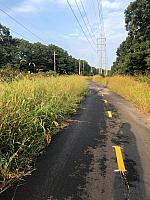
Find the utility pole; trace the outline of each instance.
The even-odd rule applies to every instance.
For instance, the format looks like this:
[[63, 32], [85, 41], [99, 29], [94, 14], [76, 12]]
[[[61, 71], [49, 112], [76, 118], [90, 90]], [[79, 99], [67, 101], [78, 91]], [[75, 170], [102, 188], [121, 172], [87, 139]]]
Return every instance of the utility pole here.
[[103, 63], [103, 40], [101, 35], [100, 42], [100, 75], [102, 75]]
[[83, 74], [84, 76], [84, 72], [85, 66], [84, 64], [85, 64], [83, 59]]
[[79, 76], [81, 74], [81, 70], [80, 59], [79, 60]]
[[54, 70], [56, 73], [56, 55], [57, 55], [55, 51], [54, 50], [54, 55], [53, 53], [54, 59]]
[[91, 75], [93, 72], [93, 67], [91, 65]]
[[105, 76], [109, 75], [108, 74], [108, 68], [107, 63], [108, 65], [107, 60], [107, 54], [106, 41], [106, 37], [105, 39], [105, 47], [104, 51], [105, 57], [104, 55], [105, 68]]
[[[98, 50], [100, 53], [100, 63], [99, 74], [102, 75], [103, 73], [103, 67], [104, 69], [104, 75], [107, 76], [108, 72], [107, 60], [106, 49], [106, 38], [104, 28], [103, 13], [103, 11], [102, 0], [99, 0], [99, 6], [98, 4], [99, 12], [100, 28], [100, 38], [97, 39], [97, 46]], [[98, 0], [97, 1], [98, 3]]]
[[97, 39], [97, 44], [98, 50], [100, 53], [100, 63], [99, 74], [102, 75], [103, 73], [103, 68], [105, 68], [105, 72], [107, 75], [107, 63], [106, 59], [107, 61], [106, 56], [106, 39], [103, 35], [102, 33], [100, 37], [100, 38]]

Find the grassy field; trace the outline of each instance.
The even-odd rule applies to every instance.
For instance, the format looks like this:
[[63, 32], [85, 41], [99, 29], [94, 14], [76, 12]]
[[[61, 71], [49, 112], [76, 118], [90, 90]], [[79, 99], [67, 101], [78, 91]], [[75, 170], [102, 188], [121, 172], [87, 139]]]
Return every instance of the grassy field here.
[[137, 108], [146, 113], [150, 114], [150, 79], [147, 77], [140, 77], [120, 76], [116, 76], [104, 78], [102, 77], [96, 76], [92, 79], [95, 81], [101, 83], [101, 84], [106, 86], [120, 95], [124, 97], [134, 103], [137, 107]]
[[8, 187], [13, 182], [19, 179], [23, 176], [30, 173], [33, 160], [45, 146], [50, 143], [52, 135], [56, 133], [64, 124], [65, 120], [69, 118], [69, 114], [73, 113], [86, 93], [87, 89], [87, 82], [84, 77], [74, 76], [48, 77], [39, 76], [26, 76], [20, 80], [16, 80], [8, 83], [4, 81], [0, 83], [0, 114], [0, 144], [1, 148], [0, 155], [1, 162], [0, 167], [0, 180], [1, 182], [0, 187], [2, 191]]

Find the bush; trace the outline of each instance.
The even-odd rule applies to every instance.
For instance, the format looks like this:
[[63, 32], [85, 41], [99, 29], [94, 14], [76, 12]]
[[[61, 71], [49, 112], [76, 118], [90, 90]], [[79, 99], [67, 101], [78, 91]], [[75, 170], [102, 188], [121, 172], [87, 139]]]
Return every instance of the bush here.
[[94, 80], [106, 86], [114, 91], [120, 95], [133, 102], [140, 110], [145, 112], [146, 113], [150, 113], [150, 85], [148, 84], [150, 81], [150, 77], [142, 76], [133, 77], [131, 76], [115, 76], [103, 78], [96, 76], [95, 75]]
[[46, 77], [35, 75], [37, 76], [28, 76], [21, 80], [10, 82], [12, 83], [0, 83], [0, 91], [1, 89], [0, 100], [1, 111], [0, 120], [0, 136], [1, 156], [0, 154], [1, 161], [0, 170], [1, 190], [3, 190], [14, 181], [27, 174], [31, 169], [31, 164], [34, 158], [38, 155], [39, 151], [45, 147], [45, 143], [48, 144], [53, 134], [62, 126], [62, 122], [68, 118], [70, 113], [74, 112], [77, 107], [77, 105], [81, 100], [86, 92], [87, 86], [86, 79], [79, 76]]

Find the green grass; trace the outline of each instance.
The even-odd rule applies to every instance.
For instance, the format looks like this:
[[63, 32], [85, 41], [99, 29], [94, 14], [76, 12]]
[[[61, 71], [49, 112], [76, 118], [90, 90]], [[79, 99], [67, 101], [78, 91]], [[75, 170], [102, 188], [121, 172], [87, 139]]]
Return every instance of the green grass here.
[[106, 86], [120, 95], [124, 97], [132, 102], [136, 105], [138, 109], [148, 114], [150, 114], [150, 81], [149, 77], [140, 76], [140, 77], [121, 76], [113, 76], [109, 78], [108, 77], [104, 78], [99, 76], [96, 76], [92, 79]]
[[11, 183], [19, 179], [23, 176], [30, 173], [33, 160], [45, 146], [45, 145], [49, 143], [52, 136], [62, 127], [65, 120], [69, 118], [69, 114], [74, 113], [78, 105], [86, 93], [87, 89], [87, 82], [84, 77], [76, 76], [47, 77], [40, 76], [25, 76], [25, 78], [8, 83], [4, 82], [0, 82], [0, 92], [1, 90], [0, 99], [0, 144], [1, 148], [0, 155], [1, 162], [0, 167], [0, 171], [1, 191], [5, 190]]

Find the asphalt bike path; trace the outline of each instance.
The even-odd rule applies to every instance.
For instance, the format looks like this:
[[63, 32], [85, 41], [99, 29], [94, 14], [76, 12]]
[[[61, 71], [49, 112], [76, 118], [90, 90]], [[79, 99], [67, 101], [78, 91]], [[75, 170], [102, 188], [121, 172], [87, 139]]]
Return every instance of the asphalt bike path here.
[[[148, 117], [138, 112], [134, 106], [121, 97], [104, 87], [92, 81], [89, 81], [89, 94], [80, 106], [77, 112], [72, 117], [68, 126], [62, 130], [55, 136], [50, 144], [42, 155], [38, 157], [35, 166], [36, 169], [31, 176], [26, 177], [20, 182], [1, 195], [1, 200], [88, 200], [150, 200], [150, 129]], [[118, 166], [114, 145], [120, 147], [122, 152], [123, 160], [126, 170], [124, 178], [119, 170], [117, 172]]]

